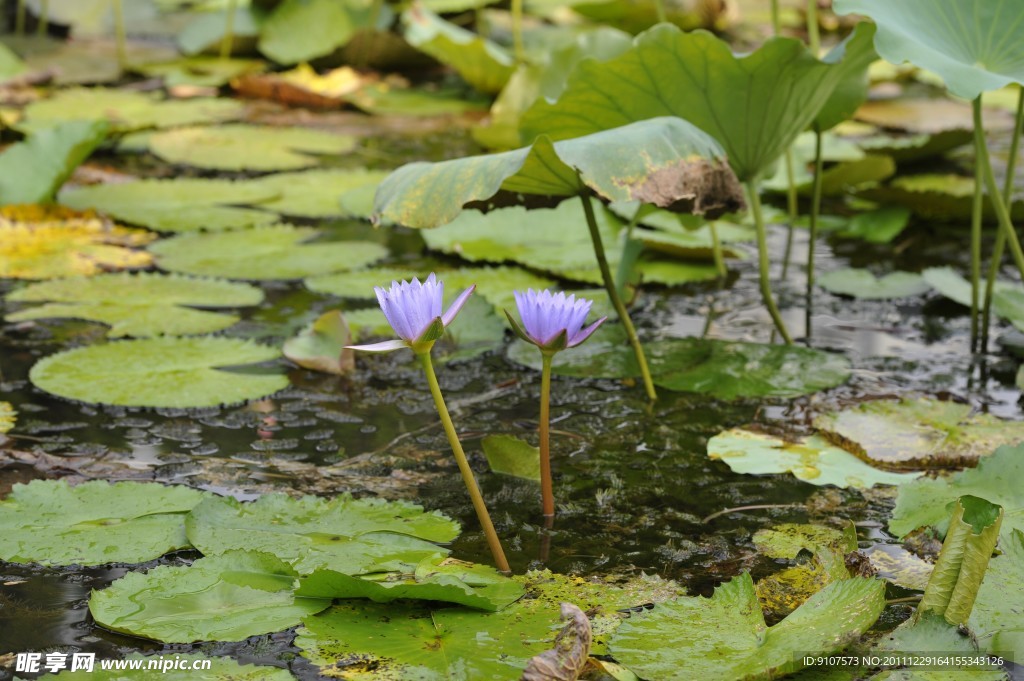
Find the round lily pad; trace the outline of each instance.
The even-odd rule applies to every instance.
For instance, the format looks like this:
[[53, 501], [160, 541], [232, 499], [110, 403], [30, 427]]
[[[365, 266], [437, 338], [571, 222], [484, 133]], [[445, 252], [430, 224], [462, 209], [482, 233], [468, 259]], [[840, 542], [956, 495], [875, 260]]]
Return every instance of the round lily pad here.
[[[363, 188], [369, 189], [371, 194], [379, 182], [388, 175], [388, 171], [380, 171], [359, 168], [316, 170], [270, 175], [248, 183], [277, 194], [278, 198], [260, 205], [263, 209], [290, 216], [315, 217], [349, 217], [352, 213], [342, 207], [340, 196], [350, 191]], [[355, 217], [369, 217], [371, 210]]]
[[[164, 652], [151, 655], [133, 653], [123, 656], [129, 666], [137, 660], [141, 666], [138, 671], [116, 669], [106, 670], [96, 665], [92, 670], [80, 669], [75, 671], [65, 670], [53, 676], [59, 677], [60, 681], [128, 681], [145, 678], [147, 674], [159, 674], [161, 681], [194, 681], [199, 676], [205, 681], [294, 681], [295, 677], [286, 669], [264, 665], [242, 664], [228, 657], [209, 657], [200, 653], [185, 654]], [[177, 668], [164, 668], [172, 662], [177, 664]], [[45, 675], [39, 678], [50, 680], [52, 675]]]
[[868, 270], [848, 268], [825, 273], [818, 278], [818, 284], [830, 292], [860, 299], [884, 299], [908, 297], [921, 294], [930, 290], [930, 285], [918, 274], [906, 272], [894, 272], [878, 278]]
[[248, 230], [206, 234], [186, 234], [161, 241], [153, 245], [150, 250], [157, 258], [157, 265], [166, 270], [199, 275], [254, 280], [277, 279], [295, 279], [363, 267], [386, 256], [388, 252], [385, 247], [372, 242], [346, 241], [305, 243], [322, 233], [312, 228], [277, 225]]
[[238, 171], [246, 170], [263, 171], [298, 169], [319, 164], [318, 155], [336, 155], [350, 151], [355, 145], [355, 138], [308, 129], [247, 125], [225, 125], [221, 126], [186, 127], [155, 133], [149, 139], [149, 150], [167, 162], [219, 170]]
[[64, 351], [40, 360], [30, 371], [30, 379], [38, 388], [65, 398], [91, 403], [139, 407], [193, 408], [238, 403], [268, 395], [286, 387], [289, 383], [285, 376], [235, 373], [215, 368], [267, 361], [280, 357], [277, 349], [238, 339], [197, 337], [193, 338], [162, 338], [122, 341]]

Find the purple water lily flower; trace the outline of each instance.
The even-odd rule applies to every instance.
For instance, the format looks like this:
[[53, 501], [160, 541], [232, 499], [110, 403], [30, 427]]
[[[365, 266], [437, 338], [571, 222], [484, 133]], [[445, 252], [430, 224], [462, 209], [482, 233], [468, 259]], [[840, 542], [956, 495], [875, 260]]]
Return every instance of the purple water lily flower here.
[[389, 290], [379, 286], [374, 288], [378, 301], [387, 320], [400, 338], [373, 344], [346, 346], [356, 350], [371, 352], [387, 352], [408, 347], [417, 352], [429, 349], [451, 323], [475, 289], [474, 285], [462, 292], [446, 311], [442, 313], [443, 283], [432, 272], [422, 283], [416, 277], [411, 281], [393, 282]]
[[517, 323], [510, 313], [506, 313], [514, 331], [520, 338], [538, 346], [542, 351], [553, 352], [577, 346], [587, 340], [608, 317], [603, 317], [584, 329], [583, 325], [594, 301], [559, 292], [554, 294], [548, 290], [538, 292], [528, 288], [526, 294], [515, 290], [514, 294], [522, 324]]

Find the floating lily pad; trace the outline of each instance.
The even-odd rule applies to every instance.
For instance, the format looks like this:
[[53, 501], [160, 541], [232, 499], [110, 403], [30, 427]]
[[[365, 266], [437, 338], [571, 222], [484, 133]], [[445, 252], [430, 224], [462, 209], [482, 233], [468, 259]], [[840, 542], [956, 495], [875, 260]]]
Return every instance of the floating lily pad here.
[[947, 152], [969, 143], [973, 140], [973, 132], [969, 129], [958, 129], [928, 134], [880, 134], [857, 138], [856, 143], [862, 149], [873, 154], [891, 157], [897, 164], [904, 163], [917, 162], [927, 159], [942, 156]]
[[190, 307], [230, 307], [256, 305], [263, 301], [263, 291], [250, 285], [211, 279], [200, 279], [176, 275], [118, 273], [37, 283], [11, 293], [6, 299], [13, 302], [54, 302], [8, 314], [5, 319], [15, 321], [65, 317], [95, 321], [111, 326], [108, 337], [145, 337], [165, 335], [175, 336], [208, 333], [224, 329], [238, 321], [238, 316], [196, 309]]
[[167, 128], [194, 124], [222, 122], [240, 118], [244, 108], [242, 103], [232, 99], [216, 98], [200, 98], [176, 100], [166, 100], [160, 94], [104, 88], [72, 88], [58, 91], [50, 97], [30, 104], [25, 108], [24, 117], [17, 127], [23, 130], [36, 130], [55, 123], [82, 119], [108, 121], [114, 131], [123, 132], [152, 128]]
[[349, 42], [359, 30], [390, 25], [393, 15], [390, 9], [367, 1], [339, 2], [335, 0], [285, 0], [275, 6], [271, 12], [261, 21], [259, 48], [264, 55], [282, 64], [290, 64], [310, 60], [328, 55]]
[[924, 592], [935, 565], [919, 557], [898, 544], [878, 544], [863, 552], [875, 570], [878, 577], [904, 588]]
[[264, 204], [279, 197], [280, 191], [257, 182], [236, 182], [225, 180], [182, 178], [167, 180], [152, 179], [125, 183], [96, 185], [65, 192], [60, 195], [61, 203], [77, 209], [93, 208], [121, 220], [160, 231], [170, 232], [236, 229], [267, 225], [276, 221], [276, 217], [260, 210], [243, 207], [254, 204]]
[[988, 454], [1002, 444], [1014, 444], [1024, 441], [1024, 422], [1005, 421], [989, 414], [973, 414], [969, 405], [926, 398], [898, 400], [878, 400], [863, 402], [854, 407], [822, 415], [815, 420], [815, 426], [829, 438], [856, 452], [868, 461], [890, 468], [915, 468], [958, 467], [974, 465], [980, 457]]
[[386, 82], [369, 84], [347, 97], [349, 103], [367, 113], [384, 116], [424, 116], [458, 115], [473, 112], [483, 112], [487, 110], [487, 100], [480, 97], [467, 94], [462, 88], [424, 85], [419, 87], [400, 86]]
[[151, 264], [152, 258], [148, 252], [133, 250], [157, 238], [153, 233], [115, 226], [91, 213], [81, 213], [60, 207], [16, 206], [0, 207], [0, 278], [43, 279], [80, 275], [92, 275], [108, 270], [145, 267]]
[[[992, 311], [998, 316], [1010, 322], [1019, 329], [1024, 330], [1024, 289], [1018, 284], [1009, 281], [997, 280], [994, 285]], [[971, 284], [960, 274], [949, 266], [925, 269], [922, 276], [930, 286], [944, 296], [966, 307], [971, 307]]]
[[1008, 536], [1004, 536], [1000, 546], [1001, 554], [991, 559], [975, 601], [968, 624], [982, 649], [993, 653], [1010, 652], [1014, 654], [1013, 660], [1019, 665], [1024, 656], [1024, 532], [1013, 530]]
[[224, 371], [216, 368], [267, 361], [280, 357], [277, 349], [237, 339], [225, 338], [195, 337], [191, 338], [163, 338], [122, 341], [64, 351], [42, 359], [32, 367], [29, 377], [36, 387], [64, 398], [92, 403], [139, 407], [193, 408], [238, 403], [268, 395], [288, 386], [287, 377], [280, 375], [258, 375]]
[[0, 402], [0, 435], [8, 432], [14, 427], [16, 420], [17, 412], [9, 402]]
[[[896, 166], [891, 158], [885, 156], [870, 154], [854, 160], [844, 161], [826, 166], [822, 174], [821, 192], [823, 196], [838, 196], [847, 194], [861, 186], [868, 185], [873, 186], [895, 174]], [[798, 194], [802, 196], [810, 196], [813, 191], [813, 175], [806, 165], [813, 162], [813, 156], [806, 164], [798, 158], [794, 175], [794, 181]], [[777, 166], [776, 174], [762, 184], [767, 189], [782, 193], [788, 191], [788, 180], [782, 166]]]
[[597, 655], [607, 654], [606, 637], [621, 621], [619, 610], [674, 597], [682, 591], [677, 584], [656, 578], [642, 577], [621, 585], [535, 571], [523, 577], [512, 578], [524, 585], [528, 596], [493, 614], [465, 608], [433, 608], [421, 603], [362, 604], [344, 603], [318, 615], [306, 618], [295, 642], [306, 658], [324, 668], [334, 667], [339, 659], [353, 660], [353, 671], [365, 671], [406, 679], [465, 678], [483, 681], [518, 679], [530, 658], [550, 647], [560, 627], [560, 602], [570, 602], [590, 613], [595, 639], [590, 653]]
[[901, 207], [886, 207], [879, 209], [857, 214], [850, 219], [837, 233], [840, 237], [861, 239], [869, 243], [882, 244], [889, 243], [907, 227], [911, 213], [908, 209]]
[[186, 527], [191, 543], [204, 554], [211, 555], [234, 549], [249, 549], [268, 552], [281, 558], [304, 575], [325, 568], [352, 575], [399, 571], [415, 566], [425, 559], [447, 554], [448, 550], [432, 542], [446, 543], [455, 539], [459, 532], [458, 524], [438, 512], [425, 512], [422, 507], [406, 502], [392, 502], [371, 498], [355, 500], [346, 495], [327, 500], [308, 496], [296, 500], [283, 495], [266, 495], [251, 503], [242, 503], [230, 498], [217, 498], [196, 508], [186, 521]]
[[1024, 486], [1018, 484], [1024, 474], [1024, 445], [999, 447], [993, 454], [979, 458], [976, 468], [967, 469], [947, 478], [923, 478], [901, 487], [889, 526], [890, 532], [903, 537], [919, 527], [934, 527], [944, 534], [948, 526], [950, 513], [948, 506], [962, 495], [975, 495], [1003, 507], [1005, 513], [1000, 534], [1008, 542], [1014, 528], [1024, 531]]
[[851, 523], [842, 530], [828, 526], [785, 523], [771, 528], [759, 529], [752, 538], [762, 555], [774, 558], [794, 559], [802, 551], [816, 552], [822, 549], [829, 549], [842, 554], [857, 550], [858, 546], [855, 528]]
[[11, 494], [0, 502], [0, 559], [11, 562], [53, 565], [97, 565], [109, 563], [139, 563], [155, 559], [168, 552], [189, 547], [184, 528], [184, 515], [210, 494], [184, 486], [167, 486], [155, 483], [90, 481], [71, 488], [64, 480], [35, 480], [26, 485], [15, 485]]
[[231, 551], [220, 555], [200, 558], [189, 566], [161, 566], [144, 573], [128, 573], [105, 589], [93, 591], [89, 600], [90, 612], [98, 624], [110, 630], [169, 643], [189, 643], [199, 641], [241, 641], [251, 636], [283, 630], [299, 624], [303, 617], [319, 612], [330, 605], [330, 600], [295, 596], [292, 589], [297, 574], [286, 563], [269, 554], [245, 551]]
[[791, 473], [800, 480], [816, 485], [834, 485], [838, 487], [868, 488], [879, 484], [898, 485], [909, 482], [920, 476], [920, 473], [896, 473], [873, 468], [852, 454], [831, 444], [820, 436], [815, 435], [796, 442], [789, 442], [757, 432], [735, 428], [710, 438], [707, 448], [709, 458], [721, 460], [737, 473], [757, 475]]
[[502, 575], [492, 567], [448, 559], [438, 562], [435, 556], [423, 561], [409, 574], [399, 575], [354, 577], [332, 569], [320, 569], [301, 579], [295, 594], [302, 596], [339, 599], [367, 598], [380, 604], [402, 599], [411, 599], [455, 603], [477, 609], [493, 612], [505, 607], [521, 597], [525, 591], [520, 583]]
[[803, 653], [814, 651], [823, 654], [839, 650], [872, 626], [885, 607], [884, 583], [874, 579], [854, 578], [833, 582], [814, 595], [784, 620], [771, 627], [767, 627], [756, 597], [753, 581], [747, 572], [716, 588], [712, 598], [686, 597], [658, 605], [651, 611], [633, 615], [614, 632], [610, 647], [615, 659], [643, 678], [694, 678], [725, 681], [736, 679], [771, 679], [803, 668]]
[[[343, 209], [339, 201], [341, 195], [353, 189], [375, 187], [389, 172], [360, 169], [342, 169], [318, 170], [270, 175], [249, 183], [277, 195], [276, 199], [261, 204], [260, 208], [285, 215], [318, 218], [352, 216], [349, 212]], [[370, 217], [368, 213], [357, 217]]]
[[839, 553], [826, 549], [821, 549], [807, 560], [800, 560], [797, 564], [766, 576], [757, 581], [755, 586], [758, 602], [765, 615], [771, 619], [781, 619], [789, 615], [811, 597], [831, 583], [851, 578], [844, 561], [845, 552]]
[[105, 123], [93, 121], [70, 121], [59, 124], [41, 127], [28, 136], [27, 140], [12, 145], [0, 152], [0, 205], [47, 203], [51, 201], [59, 188], [71, 174], [99, 145], [106, 136], [108, 129]]
[[[850, 370], [848, 361], [842, 356], [810, 349], [778, 345], [767, 345], [694, 338], [655, 341], [644, 344], [654, 383], [669, 390], [703, 393], [722, 399], [761, 397], [789, 398], [837, 386], [846, 381]], [[640, 376], [630, 347], [602, 339], [600, 335], [570, 352], [558, 353], [553, 360], [553, 371], [558, 374], [585, 377], [626, 378]], [[510, 345], [508, 357], [516, 362], [539, 369], [540, 363], [535, 347], [523, 341]]]
[[[898, 176], [886, 185], [861, 189], [857, 195], [883, 204], [905, 206], [921, 217], [948, 223], [961, 223], [968, 224], [971, 216], [974, 188], [974, 177], [951, 174], [917, 174]], [[1010, 207], [1012, 220], [1017, 221], [1024, 219], [1024, 198], [1015, 196]], [[989, 202], [985, 202], [983, 216], [986, 222], [995, 223], [996, 216]]]
[[[136, 71], [151, 77], [162, 77], [166, 88], [171, 88], [183, 85], [203, 87], [221, 87], [235, 78], [262, 71], [266, 68], [266, 63], [261, 60], [247, 59], [225, 59], [209, 56], [196, 56], [167, 61], [143, 64], [131, 67]], [[236, 35], [239, 27], [236, 23]]]
[[489, 435], [480, 442], [489, 466], [493, 472], [534, 481], [540, 481], [540, 461], [538, 448], [519, 438], [508, 435]]
[[331, 310], [322, 315], [298, 335], [286, 341], [283, 347], [283, 355], [303, 368], [340, 375], [350, 372], [354, 367], [354, 351], [345, 346], [352, 344], [352, 337], [347, 323], [339, 310]]
[[930, 290], [930, 286], [919, 274], [907, 272], [893, 272], [878, 278], [868, 269], [847, 268], [823, 273], [816, 282], [823, 288], [833, 293], [849, 296], [860, 299], [887, 299], [908, 297], [922, 294]]
[[233, 171], [261, 171], [292, 170], [318, 165], [318, 156], [344, 154], [355, 146], [356, 140], [352, 137], [303, 128], [247, 125], [223, 125], [214, 127], [185, 127], [154, 133], [148, 138], [149, 151], [168, 162], [210, 169]]
[[505, 86], [515, 69], [515, 59], [502, 47], [489, 40], [444, 20], [422, 5], [415, 4], [401, 14], [405, 38], [409, 44], [455, 70], [466, 82], [481, 92], [495, 95]]
[[150, 251], [156, 256], [158, 265], [165, 270], [207, 276], [254, 280], [277, 279], [295, 279], [363, 267], [387, 255], [387, 248], [376, 243], [359, 241], [342, 241], [307, 243], [321, 233], [313, 228], [275, 225], [248, 230], [208, 234], [187, 234], [164, 240], [151, 246]]
[[[167, 654], [144, 655], [137, 653], [131, 653], [123, 657], [129, 666], [136, 660], [141, 664], [140, 671], [135, 672], [115, 669], [106, 670], [97, 665], [91, 670], [63, 671], [56, 675], [62, 681], [130, 681], [134, 679], [141, 679], [149, 672], [154, 672], [159, 669], [160, 678], [165, 681], [195, 681], [197, 670], [201, 669], [205, 681], [293, 681], [294, 677], [288, 670], [277, 667], [251, 664], [241, 664], [230, 657], [208, 657], [200, 653], [174, 654], [173, 659]], [[173, 661], [179, 663], [181, 668], [164, 670], [163, 666], [165, 658], [168, 664]], [[51, 675], [45, 675], [39, 678], [50, 679]], [[147, 666], [153, 664], [152, 668]]]

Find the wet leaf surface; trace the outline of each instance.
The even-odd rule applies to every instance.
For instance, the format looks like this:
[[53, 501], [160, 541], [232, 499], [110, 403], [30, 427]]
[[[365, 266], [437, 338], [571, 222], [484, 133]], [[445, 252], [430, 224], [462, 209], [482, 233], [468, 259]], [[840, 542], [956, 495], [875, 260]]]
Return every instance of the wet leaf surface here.
[[868, 270], [858, 269], [843, 269], [824, 273], [817, 279], [817, 283], [828, 291], [857, 298], [878, 299], [902, 298], [922, 294], [930, 289], [929, 285], [919, 274], [904, 272], [894, 272], [878, 278]]
[[491, 471], [533, 481], [540, 481], [540, 461], [538, 448], [519, 438], [508, 435], [489, 435], [480, 442]]
[[37, 129], [23, 142], [17, 143], [0, 152], [0, 204], [27, 204], [50, 203], [60, 187], [72, 173], [104, 140], [109, 130], [105, 123], [90, 121], [71, 121]]
[[1000, 544], [1001, 554], [993, 557], [977, 595], [968, 625], [977, 636], [980, 649], [992, 652], [1013, 652], [1015, 662], [1024, 658], [1024, 587], [1024, 532], [1015, 529], [1008, 537], [1004, 536]]

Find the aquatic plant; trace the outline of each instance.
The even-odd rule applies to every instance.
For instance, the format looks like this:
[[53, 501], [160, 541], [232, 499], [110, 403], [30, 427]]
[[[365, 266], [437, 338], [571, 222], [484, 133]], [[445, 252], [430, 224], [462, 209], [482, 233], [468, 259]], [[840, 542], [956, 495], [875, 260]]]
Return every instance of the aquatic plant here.
[[519, 315], [522, 321], [521, 326], [509, 312], [505, 311], [514, 332], [522, 339], [537, 346], [542, 354], [542, 376], [539, 427], [539, 436], [542, 506], [545, 517], [552, 517], [555, 512], [551, 473], [549, 439], [551, 367], [553, 355], [559, 351], [577, 346], [586, 341], [608, 317], [602, 317], [584, 329], [583, 325], [594, 301], [559, 292], [554, 294], [547, 290], [539, 292], [529, 289], [525, 293], [514, 291]]
[[459, 295], [446, 311], [442, 312], [443, 284], [432, 272], [422, 283], [416, 277], [412, 281], [392, 282], [391, 288], [375, 287], [377, 299], [387, 320], [399, 338], [372, 344], [347, 346], [354, 350], [370, 352], [388, 352], [407, 347], [413, 350], [424, 370], [433, 399], [477, 515], [498, 568], [503, 571], [511, 572], [486, 506], [457, 434], [444, 400], [431, 360], [431, 349], [457, 315], [475, 289], [475, 285], [468, 288]]

